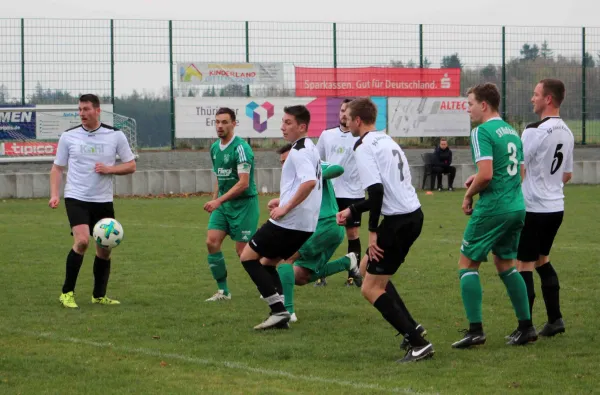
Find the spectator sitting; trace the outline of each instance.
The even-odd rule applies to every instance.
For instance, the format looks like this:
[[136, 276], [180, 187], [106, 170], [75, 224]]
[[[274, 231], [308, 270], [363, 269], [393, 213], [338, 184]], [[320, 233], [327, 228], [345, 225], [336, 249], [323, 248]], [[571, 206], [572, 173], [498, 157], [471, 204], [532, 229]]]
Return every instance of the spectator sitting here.
[[448, 142], [445, 138], [441, 138], [439, 144], [434, 151], [434, 164], [432, 171], [437, 177], [437, 181], [438, 191], [442, 191], [442, 174], [448, 174], [448, 190], [453, 192], [453, 184], [456, 173], [456, 168], [450, 164], [452, 164], [452, 152], [448, 146]]

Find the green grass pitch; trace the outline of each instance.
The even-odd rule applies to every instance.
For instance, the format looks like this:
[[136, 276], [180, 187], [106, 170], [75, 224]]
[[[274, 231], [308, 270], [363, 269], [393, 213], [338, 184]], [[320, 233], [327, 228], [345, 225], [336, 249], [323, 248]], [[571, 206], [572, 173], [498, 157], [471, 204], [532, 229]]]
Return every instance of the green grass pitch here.
[[[487, 345], [471, 350], [453, 350], [450, 346], [467, 324], [461, 301], [457, 269], [460, 242], [467, 219], [461, 211], [462, 192], [419, 194], [425, 216], [424, 231], [393, 280], [411, 312], [428, 330], [436, 351], [434, 359], [406, 366], [394, 363], [402, 356], [398, 347], [401, 340], [375, 309], [361, 297], [359, 289], [343, 287], [344, 273], [329, 278], [327, 288], [308, 286], [296, 288], [297, 322], [289, 331], [253, 332], [252, 327], [266, 317], [268, 310], [234, 253], [233, 243], [227, 238], [224, 248], [233, 300], [212, 305], [203, 301], [217, 290], [207, 265], [205, 241], [208, 216], [201, 209], [207, 197], [160, 199], [116, 199], [116, 213], [126, 232], [123, 244], [114, 251], [108, 295], [123, 302], [119, 307], [91, 305], [93, 254], [86, 255], [76, 290], [79, 311], [64, 310], [57, 302], [64, 276], [65, 259], [72, 243], [62, 200], [59, 210], [49, 210], [46, 200], [0, 200], [0, 394], [84, 393], [89, 394], [231, 394], [344, 393], [536, 394], [596, 393], [600, 360], [598, 353], [600, 250], [598, 235], [600, 186], [570, 186], [566, 188], [566, 216], [550, 256], [561, 280], [562, 308], [568, 331], [563, 335], [518, 348], [506, 346], [504, 337], [517, 326], [505, 289], [490, 263], [482, 265], [484, 327], [488, 337]], [[535, 276], [537, 296], [533, 322], [539, 326], [546, 320], [539, 280]], [[361, 236], [364, 251], [367, 236], [365, 223]], [[345, 240], [335, 256], [346, 254]], [[268, 197], [261, 197], [264, 219]]]

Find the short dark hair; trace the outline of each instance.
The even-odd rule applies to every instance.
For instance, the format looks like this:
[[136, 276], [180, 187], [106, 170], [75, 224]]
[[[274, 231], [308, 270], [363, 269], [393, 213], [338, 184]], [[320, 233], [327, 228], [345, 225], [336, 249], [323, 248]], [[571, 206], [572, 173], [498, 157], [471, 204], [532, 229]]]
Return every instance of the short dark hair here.
[[497, 111], [499, 109], [500, 103], [501, 98], [500, 93], [496, 85], [492, 83], [483, 83], [470, 88], [467, 92], [467, 95], [473, 94], [475, 98], [478, 102], [486, 102], [490, 106], [493, 111]]
[[563, 82], [557, 79], [543, 79], [539, 82], [542, 86], [544, 96], [552, 96], [554, 106], [558, 108], [562, 103], [565, 97], [565, 87]]
[[280, 155], [281, 155], [291, 150], [292, 148], [292, 144], [287, 144], [283, 146], [279, 148], [278, 148], [276, 152]]
[[354, 99], [347, 98], [345, 98], [343, 99], [341, 104], [345, 104], [349, 103]]
[[100, 106], [100, 101], [97, 95], [91, 94], [84, 94], [79, 97], [79, 102], [90, 102], [94, 108], [99, 108]]
[[227, 114], [229, 115], [233, 123], [234, 122], [236, 121], [236, 116], [235, 111], [227, 107], [222, 107], [218, 109], [219, 110], [215, 113], [215, 117], [218, 115]]
[[352, 100], [348, 105], [347, 109], [351, 118], [359, 117], [366, 124], [375, 124], [377, 117], [377, 107], [371, 99], [367, 97], [363, 97]]
[[443, 141], [447, 142], [447, 138], [443, 137], [441, 137], [440, 140], [440, 142], [444, 142]]
[[311, 119], [310, 113], [306, 106], [302, 105], [296, 105], [284, 107], [284, 111], [286, 114], [294, 116], [295, 119], [298, 124], [306, 124], [307, 130], [310, 123], [310, 117]]

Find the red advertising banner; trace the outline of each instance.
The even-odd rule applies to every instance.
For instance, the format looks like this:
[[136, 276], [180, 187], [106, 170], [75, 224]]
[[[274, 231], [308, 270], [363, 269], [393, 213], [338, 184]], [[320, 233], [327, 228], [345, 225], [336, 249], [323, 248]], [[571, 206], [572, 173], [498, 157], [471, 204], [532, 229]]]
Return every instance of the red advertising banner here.
[[402, 97], [445, 97], [460, 96], [460, 69], [456, 68], [435, 69], [380, 67], [348, 68], [315, 68], [295, 67], [296, 96], [379, 96]]
[[0, 150], [0, 154], [7, 156], [55, 156], [56, 154], [58, 143], [40, 142], [4, 142]]

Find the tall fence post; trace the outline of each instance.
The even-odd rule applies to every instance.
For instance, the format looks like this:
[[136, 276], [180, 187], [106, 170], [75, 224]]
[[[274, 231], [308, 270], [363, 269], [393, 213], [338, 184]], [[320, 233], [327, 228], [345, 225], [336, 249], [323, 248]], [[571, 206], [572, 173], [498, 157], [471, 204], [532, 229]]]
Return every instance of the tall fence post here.
[[582, 145], [586, 145], [586, 123], [587, 119], [586, 98], [586, 69], [587, 65], [586, 40], [586, 35], [585, 26], [582, 29]]
[[[423, 33], [423, 24], [419, 24], [419, 63], [421, 80], [423, 80], [424, 57]], [[421, 144], [424, 142], [424, 138], [420, 136], [419, 140]], [[389, 126], [386, 120], [386, 128], [390, 127]]]
[[502, 109], [502, 117], [505, 122], [507, 118], [506, 99], [506, 37], [505, 26], [502, 26], [502, 64], [501, 75], [502, 97], [501, 105]]
[[419, 66], [422, 70], [424, 67], [424, 58], [423, 39], [423, 24], [420, 24], [419, 27]]
[[111, 79], [111, 85], [110, 89], [111, 93], [111, 103], [114, 107], [115, 99], [115, 90], [114, 92], [115, 85], [114, 56], [114, 21], [112, 18], [110, 21], [110, 53], [111, 61], [110, 59]]
[[337, 69], [337, 25], [334, 21], [333, 26], [333, 67]]
[[176, 149], [175, 132], [175, 117], [174, 88], [173, 65], [173, 43], [172, 24], [172, 20], [169, 20], [168, 26], [169, 36], [169, 52], [170, 88], [170, 116], [171, 138], [171, 149]]
[[[250, 57], [249, 36], [249, 22], [245, 20], [245, 45], [246, 63], [250, 63]], [[246, 93], [247, 97], [250, 97], [250, 85], [246, 85]]]
[[21, 105], [25, 105], [26, 101], [25, 90], [25, 54], [24, 31], [24, 18], [21, 18], [21, 74]]
[[[250, 63], [250, 55], [249, 34], [249, 21], [245, 21], [245, 47], [246, 63]], [[251, 95], [250, 89], [250, 85], [246, 85], [246, 93], [247, 97], [250, 97]], [[252, 142], [251, 138], [247, 138], [247, 143], [251, 146]]]

